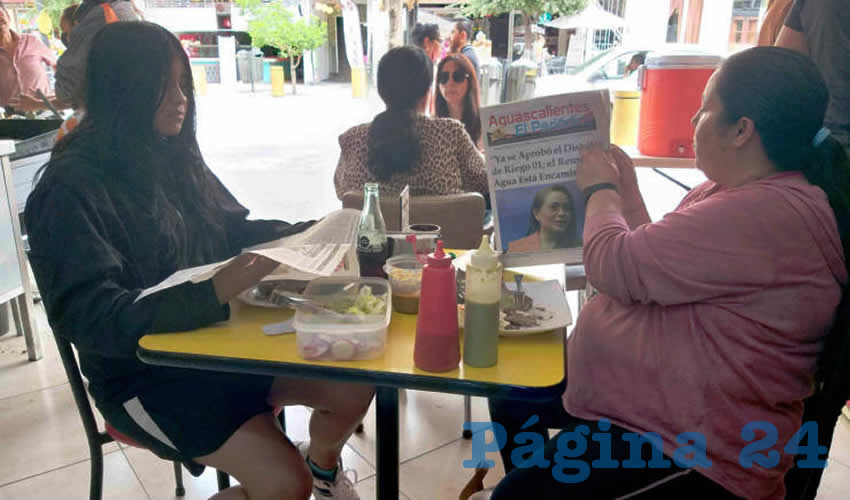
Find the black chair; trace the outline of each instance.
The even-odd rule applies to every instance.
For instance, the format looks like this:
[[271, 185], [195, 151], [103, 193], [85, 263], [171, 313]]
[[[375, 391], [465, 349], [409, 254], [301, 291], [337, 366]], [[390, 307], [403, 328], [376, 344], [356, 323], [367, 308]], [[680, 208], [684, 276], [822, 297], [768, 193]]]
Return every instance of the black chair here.
[[[837, 314], [834, 326], [826, 338], [823, 351], [819, 360], [815, 383], [815, 393], [804, 402], [804, 411], [803, 422], [815, 422], [817, 426], [818, 445], [825, 446], [828, 454], [830, 449], [836, 423], [842, 408], [850, 398], [850, 297], [845, 289]], [[812, 469], [798, 467], [802, 456], [797, 456], [793, 467], [785, 476], [786, 500], [814, 500], [823, 472], [821, 468]]]
[[[106, 422], [107, 432], [102, 432], [98, 429], [91, 405], [88, 399], [77, 360], [70, 342], [60, 338], [54, 335], [60, 355], [87, 438], [91, 457], [90, 500], [102, 500], [103, 472], [103, 456], [102, 447], [106, 444], [117, 440], [133, 446], [140, 446], [124, 437]], [[173, 462], [176, 486], [175, 493], [176, 497], [184, 497], [185, 493], [182, 477], [182, 465], [178, 462]], [[217, 479], [219, 491], [230, 487], [229, 474], [217, 469]], [[282, 407], [277, 410], [278, 421], [284, 434], [286, 429], [285, 414]]]
[[[54, 335], [60, 355], [87, 438], [90, 451], [91, 461], [90, 500], [102, 500], [103, 469], [103, 446], [117, 440], [112, 433], [99, 431], [85, 388], [77, 360], [70, 342]], [[180, 498], [186, 494], [182, 479], [182, 465], [178, 462], [173, 462], [176, 486], [175, 493]], [[107, 422], [107, 430], [116, 433], [115, 429], [111, 429]], [[125, 441], [119, 437], [118, 441]], [[135, 444], [130, 442], [126, 444]]]

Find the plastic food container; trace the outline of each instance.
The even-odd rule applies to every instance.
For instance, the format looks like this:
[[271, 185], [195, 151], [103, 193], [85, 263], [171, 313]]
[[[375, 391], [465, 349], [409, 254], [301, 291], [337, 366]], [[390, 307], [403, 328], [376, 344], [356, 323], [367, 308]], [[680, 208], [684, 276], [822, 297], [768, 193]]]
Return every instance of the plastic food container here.
[[373, 359], [381, 356], [385, 349], [386, 335], [392, 312], [390, 283], [386, 280], [379, 278], [330, 277], [313, 280], [304, 291], [304, 295], [341, 314], [340, 316], [331, 313], [297, 310], [294, 321], [297, 349], [300, 356], [307, 360], [341, 361]]
[[388, 259], [384, 267], [384, 271], [389, 278], [392, 289], [392, 302], [394, 310], [401, 313], [416, 314], [419, 308], [419, 299], [421, 286], [423, 265], [413, 254], [397, 256]]

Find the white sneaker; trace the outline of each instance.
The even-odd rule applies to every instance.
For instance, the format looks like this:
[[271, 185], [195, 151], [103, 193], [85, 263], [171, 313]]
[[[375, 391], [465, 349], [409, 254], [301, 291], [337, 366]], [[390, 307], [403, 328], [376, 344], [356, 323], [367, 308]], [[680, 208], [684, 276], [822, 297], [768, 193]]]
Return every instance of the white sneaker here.
[[[354, 485], [357, 481], [357, 475], [356, 471], [352, 469], [346, 470], [343, 467], [341, 456], [338, 463], [337, 473], [334, 481], [332, 482], [313, 476], [313, 495], [316, 500], [324, 500], [328, 499], [339, 500], [361, 500], [358, 494], [355, 490]], [[304, 441], [296, 444], [297, 449], [306, 460], [308, 456], [309, 441]]]

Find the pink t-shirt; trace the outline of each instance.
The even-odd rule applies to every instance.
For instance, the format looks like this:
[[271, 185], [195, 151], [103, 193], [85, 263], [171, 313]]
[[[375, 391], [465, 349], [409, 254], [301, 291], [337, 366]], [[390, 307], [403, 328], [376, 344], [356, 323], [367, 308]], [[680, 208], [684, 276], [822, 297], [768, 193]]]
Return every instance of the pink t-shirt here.
[[[736, 494], [755, 499], [784, 499], [783, 478], [792, 460], [782, 449], [802, 423], [802, 400], [811, 394], [817, 356], [834, 318], [847, 273], [834, 215], [822, 190], [809, 184], [801, 173], [783, 173], [727, 190], [709, 181], [691, 191], [676, 210], [660, 220], [631, 230], [616, 210], [588, 218], [584, 230], [584, 260], [588, 279], [601, 293], [584, 306], [568, 344], [566, 410], [577, 417], [595, 420], [604, 418], [638, 433], [655, 432], [661, 435], [668, 458], [680, 446], [675, 440], [679, 433], [694, 432], [704, 434], [711, 467], [696, 469]], [[778, 428], [778, 440], [772, 448], [782, 454], [778, 467], [744, 469], [738, 458], [749, 442], [741, 437], [742, 428], [752, 421], [766, 421]]]
[[0, 48], [0, 97], [0, 106], [6, 106], [11, 98], [21, 94], [36, 95], [36, 90], [40, 90], [47, 96], [49, 89], [47, 76], [44, 64], [55, 65], [55, 59], [51, 51], [33, 34], [21, 34], [14, 55]]

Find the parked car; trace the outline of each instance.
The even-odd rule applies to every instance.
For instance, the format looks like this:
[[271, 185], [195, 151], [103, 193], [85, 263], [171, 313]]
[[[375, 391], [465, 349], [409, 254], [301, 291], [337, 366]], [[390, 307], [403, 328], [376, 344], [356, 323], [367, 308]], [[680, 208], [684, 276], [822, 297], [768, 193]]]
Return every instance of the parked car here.
[[538, 79], [535, 92], [536, 96], [543, 96], [585, 90], [604, 88], [612, 90], [637, 89], [637, 81], [638, 71], [636, 70], [627, 75], [625, 70], [634, 55], [647, 56], [650, 52], [657, 51], [667, 54], [704, 55], [710, 55], [707, 51], [695, 45], [673, 44], [666, 44], [654, 50], [648, 47], [615, 47], [593, 57], [582, 64], [573, 68], [566, 68], [565, 74], [551, 74]]

